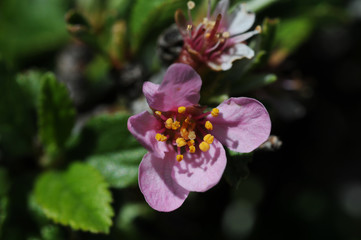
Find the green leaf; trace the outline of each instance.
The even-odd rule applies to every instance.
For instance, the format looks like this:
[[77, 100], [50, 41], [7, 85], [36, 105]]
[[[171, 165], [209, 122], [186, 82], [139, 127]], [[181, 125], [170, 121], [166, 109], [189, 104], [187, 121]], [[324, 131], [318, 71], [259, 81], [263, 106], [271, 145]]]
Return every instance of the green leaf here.
[[42, 142], [46, 148], [46, 152], [51, 155], [57, 154], [63, 150], [66, 141], [70, 135], [72, 129], [75, 121], [75, 110], [72, 103], [65, 85], [57, 81], [54, 75], [50, 73], [44, 75], [41, 86], [39, 99], [38, 116], [38, 120], [39, 134]]
[[139, 144], [127, 129], [127, 121], [130, 116], [129, 114], [122, 113], [112, 114], [107, 114], [99, 115], [92, 118], [87, 122], [78, 135], [75, 135], [71, 142], [69, 144], [69, 156], [74, 159], [82, 159], [92, 155], [97, 155], [111, 152], [115, 152], [141, 146]]
[[186, 2], [182, 0], [151, 0], [153, 1], [145, 0], [137, 0], [132, 10], [129, 24], [130, 28], [130, 41], [133, 52], [136, 52], [140, 47], [143, 42], [149, 34], [161, 26], [169, 24], [173, 21], [174, 13], [177, 9], [186, 6]]
[[138, 167], [145, 153], [148, 152], [144, 148], [140, 147], [129, 150], [125, 150], [117, 153], [112, 153], [101, 155], [93, 156], [87, 159], [88, 163], [98, 169], [100, 173], [104, 176], [105, 180], [109, 183], [111, 187], [119, 188], [123, 188], [136, 185], [137, 183], [138, 171]]
[[113, 211], [110, 203], [112, 200], [111, 194], [107, 188], [108, 186], [104, 179], [99, 172], [90, 165], [79, 163], [73, 163], [66, 172], [62, 172], [50, 171], [42, 174], [37, 180], [35, 186], [35, 199], [44, 212], [46, 216], [57, 222], [71, 227], [76, 230], [80, 229], [85, 231], [89, 231], [95, 233], [108, 233], [112, 222]]
[[248, 176], [249, 174], [248, 163], [252, 161], [252, 158], [253, 154], [251, 153], [240, 153], [232, 151], [228, 149], [227, 150], [228, 155], [227, 158], [227, 165], [224, 174], [225, 179], [226, 179], [229, 184], [236, 187], [237, 188], [241, 182], [245, 180]]

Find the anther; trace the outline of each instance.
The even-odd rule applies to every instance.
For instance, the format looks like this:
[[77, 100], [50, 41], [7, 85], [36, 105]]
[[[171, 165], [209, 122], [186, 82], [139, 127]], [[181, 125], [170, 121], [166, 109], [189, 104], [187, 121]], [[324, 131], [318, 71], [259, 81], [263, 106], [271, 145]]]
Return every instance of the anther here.
[[187, 145], [187, 143], [184, 138], [177, 138], [176, 141], [177, 147], [182, 147], [186, 145]]
[[190, 117], [188, 116], [185, 120], [184, 122], [187, 124], [188, 124], [192, 123], [190, 121]]
[[199, 146], [200, 150], [204, 152], [207, 152], [209, 150], [210, 146], [207, 142], [204, 141], [200, 143]]
[[186, 107], [182, 106], [180, 107], [178, 107], [178, 113], [184, 113], [186, 111]]
[[210, 121], [206, 121], [205, 126], [206, 129], [209, 130], [213, 130], [213, 126], [211, 122]]
[[196, 149], [195, 150], [195, 146], [191, 145], [193, 146], [189, 146], [189, 151], [190, 153], [194, 153]]
[[195, 140], [194, 142], [194, 140], [189, 140], [187, 143], [187, 144], [189, 147], [194, 145]]
[[155, 114], [159, 116], [162, 116], [162, 113], [159, 111], [155, 111]]
[[165, 122], [166, 123], [164, 123], [166, 128], [169, 129], [173, 128], [172, 127], [173, 122], [172, 118], [168, 118]]
[[187, 4], [188, 9], [192, 10], [195, 6], [195, 3], [192, 1], [188, 1]]
[[262, 31], [262, 29], [260, 25], [258, 25], [257, 27], [256, 25], [255, 31], [258, 31], [260, 34]]
[[228, 32], [223, 32], [222, 35], [223, 38], [229, 38], [230, 37], [230, 33]]
[[209, 144], [212, 144], [214, 139], [214, 136], [210, 135], [212, 134], [208, 134], [204, 136], [203, 140]]
[[193, 26], [189, 24], [187, 26], [187, 31], [191, 31]]
[[176, 156], [176, 160], [179, 162], [183, 160], [183, 155], [179, 154]]
[[213, 108], [211, 112], [211, 114], [213, 117], [217, 117], [219, 114], [219, 109], [215, 108]]
[[194, 131], [190, 131], [188, 134], [188, 138], [192, 140], [196, 139], [196, 135]]
[[178, 121], [176, 121], [172, 123], [172, 128], [173, 130], [177, 130], [180, 126], [180, 122]]
[[181, 127], [180, 132], [181, 136], [184, 138], [188, 138], [188, 133], [189, 135], [187, 128], [185, 127]]
[[161, 134], [157, 133], [155, 136], [155, 139], [158, 141], [162, 141], [163, 142], [167, 140], [168, 138], [165, 136]]

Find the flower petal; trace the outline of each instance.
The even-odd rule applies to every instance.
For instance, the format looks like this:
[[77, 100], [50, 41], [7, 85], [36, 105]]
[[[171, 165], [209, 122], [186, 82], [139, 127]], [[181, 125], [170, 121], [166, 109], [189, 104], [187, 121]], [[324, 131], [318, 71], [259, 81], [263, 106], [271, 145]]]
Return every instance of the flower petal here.
[[241, 59], [245, 57], [249, 59], [253, 57], [254, 55], [254, 51], [246, 45], [241, 43], [238, 43], [231, 47], [215, 61], [207, 63], [209, 67], [213, 69], [214, 70], [219, 71], [223, 70], [224, 71], [228, 70], [232, 67], [232, 63], [236, 60]]
[[141, 163], [139, 167], [139, 175], [138, 180], [140, 189], [144, 196], [148, 204], [154, 209], [160, 211], [167, 212], [172, 211], [176, 209], [182, 205], [184, 201], [188, 196], [189, 192], [177, 184], [171, 177], [171, 173], [175, 159], [170, 157], [168, 152], [165, 156], [165, 158], [160, 158], [148, 152], [143, 158]]
[[231, 38], [231, 42], [232, 41], [236, 43], [240, 43], [255, 35], [260, 33], [260, 31], [258, 30], [255, 30], [251, 31], [235, 36]]
[[193, 68], [185, 64], [178, 63], [170, 66], [165, 74], [163, 81], [160, 86], [156, 89], [155, 84], [145, 83], [143, 89], [145, 95], [148, 103], [151, 108], [161, 111], [165, 111], [176, 110], [180, 106], [189, 106], [197, 104], [200, 98], [199, 92], [201, 88], [202, 82], [200, 77], [197, 73]]
[[261, 103], [254, 99], [242, 97], [240, 98], [231, 98], [225, 101], [218, 106], [220, 115], [216, 117], [208, 116], [207, 118], [213, 125], [213, 129], [211, 133], [223, 144], [233, 151], [242, 152], [250, 152], [266, 141], [269, 136], [271, 128], [271, 123], [269, 115], [267, 111]]
[[172, 176], [177, 183], [189, 191], [193, 191], [202, 192], [206, 191], [214, 186], [218, 183], [221, 178], [225, 168], [226, 164], [226, 156], [225, 151], [221, 143], [215, 139], [210, 146], [210, 150], [206, 152], [201, 152], [198, 148], [196, 153], [185, 153], [182, 161], [175, 165], [173, 169]]
[[149, 151], [160, 157], [164, 157], [164, 152], [168, 151], [167, 145], [163, 142], [160, 142], [155, 139], [155, 136], [158, 130], [162, 127], [159, 121], [152, 115], [149, 112], [146, 111], [130, 117], [127, 124], [128, 125], [128, 129], [137, 140]]
[[156, 101], [156, 98], [154, 97], [160, 85], [158, 84], [153, 83], [148, 81], [149, 82], [144, 82], [142, 90], [143, 90], [143, 94], [144, 94], [147, 100], [149, 107], [151, 103], [152, 104], [153, 104], [152, 101]]
[[253, 13], [248, 13], [245, 4], [239, 4], [234, 10], [230, 17], [229, 18], [229, 25], [228, 30], [231, 35], [239, 34], [244, 32], [251, 28], [254, 23], [255, 19], [255, 14]]
[[229, 0], [223, 0], [219, 1], [215, 9], [212, 14], [212, 19], [216, 19], [219, 14], [221, 14], [223, 19], [224, 18], [226, 18], [224, 17], [228, 14], [227, 13], [229, 6]]

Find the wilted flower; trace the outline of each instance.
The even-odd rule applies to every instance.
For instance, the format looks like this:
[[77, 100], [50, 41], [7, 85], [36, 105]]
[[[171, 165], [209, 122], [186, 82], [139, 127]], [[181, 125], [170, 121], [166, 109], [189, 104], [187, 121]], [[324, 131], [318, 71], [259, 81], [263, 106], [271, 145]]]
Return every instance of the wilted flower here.
[[184, 47], [177, 62], [186, 63], [196, 68], [201, 64], [205, 64], [212, 69], [217, 71], [228, 70], [232, 67], [232, 62], [238, 59], [247, 58], [252, 58], [254, 55], [254, 51], [246, 45], [245, 41], [262, 30], [258, 25], [254, 31], [245, 32], [253, 25], [255, 18], [254, 13], [249, 13], [246, 9], [246, 4], [240, 4], [236, 6], [232, 13], [228, 15], [227, 13], [229, 6], [229, 0], [220, 0], [212, 14], [210, 14], [211, 5], [209, 0], [207, 17], [204, 18], [202, 22], [195, 26], [192, 20], [190, 10], [195, 7], [192, 1], [188, 2], [188, 21], [180, 9], [175, 13], [175, 20], [180, 31], [184, 39]]
[[159, 85], [149, 82], [144, 83], [143, 91], [153, 114], [146, 111], [129, 118], [128, 123], [128, 129], [143, 146], [149, 151], [143, 158], [139, 168], [139, 186], [146, 200], [151, 207], [159, 211], [172, 211], [182, 205], [190, 191], [202, 192], [206, 191], [218, 183], [226, 166], [226, 155], [222, 143], [233, 151], [242, 152], [248, 152], [252, 151], [265, 141], [269, 136], [271, 124], [267, 111], [261, 103], [256, 100], [248, 98], [231, 98], [221, 103], [218, 107], [208, 111], [198, 104], [202, 82], [200, 77], [189, 65], [177, 63], [170, 66], [165, 75], [163, 82]]

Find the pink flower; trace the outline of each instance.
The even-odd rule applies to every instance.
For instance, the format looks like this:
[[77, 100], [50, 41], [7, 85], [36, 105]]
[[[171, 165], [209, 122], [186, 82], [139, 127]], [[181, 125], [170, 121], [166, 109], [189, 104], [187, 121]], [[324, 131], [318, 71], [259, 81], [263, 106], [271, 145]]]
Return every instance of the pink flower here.
[[152, 111], [153, 115], [146, 111], [128, 118], [128, 129], [143, 146], [149, 151], [143, 158], [139, 168], [139, 186], [148, 204], [156, 210], [168, 212], [180, 207], [191, 191], [202, 192], [206, 191], [218, 183], [226, 166], [226, 155], [222, 143], [233, 151], [242, 152], [251, 152], [268, 138], [271, 126], [270, 119], [267, 111], [261, 103], [253, 99], [243, 97], [239, 98], [231, 98], [225, 101], [210, 111], [204, 112], [205, 108], [198, 105], [202, 82], [200, 77], [189, 65], [178, 63], [170, 66], [165, 75], [163, 82], [159, 85], [146, 81], [143, 86], [143, 92]]
[[248, 13], [245, 4], [239, 4], [231, 14], [227, 15], [229, 4], [229, 0], [221, 0], [217, 5], [211, 16], [210, 13], [210, 2], [207, 16], [202, 22], [195, 26], [191, 18], [190, 10], [195, 6], [193, 2], [188, 2], [188, 22], [180, 9], [175, 13], [175, 20], [180, 31], [184, 39], [184, 46], [178, 61], [193, 66], [196, 70], [200, 64], [205, 64], [215, 71], [228, 70], [232, 67], [232, 62], [238, 59], [247, 58], [251, 59], [254, 55], [254, 51], [246, 45], [244, 41], [256, 34], [260, 33], [261, 29], [259, 26], [253, 31], [245, 32], [253, 25], [255, 18], [254, 13]]

